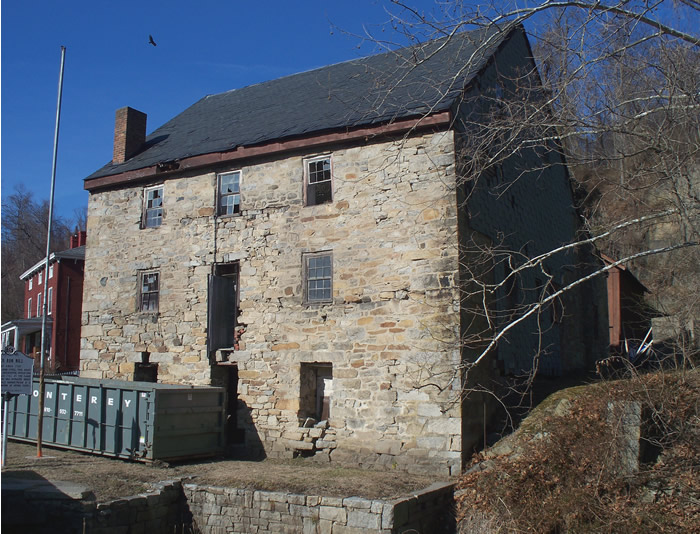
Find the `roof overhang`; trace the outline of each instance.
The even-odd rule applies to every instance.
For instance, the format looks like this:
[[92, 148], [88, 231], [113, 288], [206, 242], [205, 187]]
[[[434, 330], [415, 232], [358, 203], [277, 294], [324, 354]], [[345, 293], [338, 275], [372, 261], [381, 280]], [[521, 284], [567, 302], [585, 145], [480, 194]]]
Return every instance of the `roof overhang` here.
[[[46, 258], [44, 258], [38, 262], [31, 267], [26, 271], [19, 276], [20, 280], [25, 280], [34, 275], [38, 271], [44, 267], [46, 263]], [[56, 260], [56, 253], [51, 253], [49, 257], [49, 264], [53, 264]]]
[[[57, 252], [51, 253], [49, 257], [49, 265], [50, 265], [56, 262], [60, 262], [62, 259], [79, 261], [84, 261], [84, 254], [85, 247], [83, 244], [82, 246]], [[20, 280], [25, 280], [29, 278], [45, 267], [46, 262], [46, 258], [43, 258], [19, 276]]]
[[290, 139], [273, 141], [253, 146], [241, 146], [230, 151], [210, 153], [183, 158], [174, 162], [166, 162], [142, 168], [115, 174], [88, 179], [84, 180], [84, 189], [90, 191], [139, 182], [157, 175], [164, 178], [173, 174], [217, 164], [254, 157], [278, 154], [303, 148], [315, 148], [336, 143], [365, 141], [378, 137], [397, 135], [428, 129], [447, 129], [453, 120], [449, 110], [428, 115], [398, 120], [382, 124], [355, 128], [337, 132], [328, 132]]
[[[18, 336], [22, 336], [36, 332], [41, 331], [42, 325], [43, 317], [37, 317], [33, 318], [12, 320], [2, 324], [1, 330], [4, 332], [15, 329], [18, 331]], [[51, 317], [46, 317], [46, 326], [51, 327], [53, 321]]]

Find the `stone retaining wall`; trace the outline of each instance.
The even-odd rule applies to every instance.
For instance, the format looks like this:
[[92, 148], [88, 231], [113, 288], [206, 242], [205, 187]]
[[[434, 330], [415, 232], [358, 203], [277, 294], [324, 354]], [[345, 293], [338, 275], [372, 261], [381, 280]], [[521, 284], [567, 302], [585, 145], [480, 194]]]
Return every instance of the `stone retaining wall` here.
[[64, 494], [52, 487], [39, 491], [2, 491], [2, 534], [22, 533], [55, 534], [81, 532], [85, 534], [180, 534], [189, 533], [208, 534], [251, 533], [358, 534], [424, 532], [449, 533], [456, 531], [453, 510], [453, 485], [447, 483], [435, 484], [409, 497], [392, 500], [375, 500], [356, 497], [340, 498], [243, 489], [201, 486], [170, 481], [159, 484], [151, 492], [103, 503], [95, 503], [89, 495], [73, 496]]
[[202, 534], [254, 533], [359, 534], [417, 532], [454, 532], [455, 525], [452, 513], [453, 495], [453, 484], [442, 483], [433, 485], [409, 497], [392, 500], [375, 500], [356, 497], [339, 498], [231, 488], [209, 487], [187, 484], [183, 486], [192, 518], [192, 527]]
[[41, 486], [2, 492], [2, 534], [22, 533], [43, 534], [184, 534], [193, 522], [186, 504], [181, 483], [176, 481], [158, 484], [151, 492], [103, 503], [96, 503], [92, 494], [74, 495], [63, 493], [60, 488], [48, 483]]

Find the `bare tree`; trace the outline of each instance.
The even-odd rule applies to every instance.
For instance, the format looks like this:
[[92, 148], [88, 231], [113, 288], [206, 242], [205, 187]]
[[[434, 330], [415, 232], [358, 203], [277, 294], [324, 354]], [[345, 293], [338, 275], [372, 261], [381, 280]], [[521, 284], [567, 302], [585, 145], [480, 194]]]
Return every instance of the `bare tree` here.
[[[48, 220], [48, 201], [36, 201], [33, 194], [20, 185], [15, 190], [2, 205], [2, 323], [22, 317], [24, 292], [24, 282], [19, 279], [20, 275], [43, 258], [46, 252], [46, 239]], [[68, 248], [70, 237], [70, 226], [60, 217], [54, 219], [52, 242], [52, 249], [56, 251]]]
[[[546, 333], [556, 315], [572, 313], [576, 305], [568, 294], [617, 265], [632, 265], [655, 296], [655, 305], [684, 336], [685, 356], [689, 358], [698, 318], [698, 266], [700, 262], [700, 41], [695, 28], [684, 32], [682, 20], [698, 20], [700, 5], [694, 1], [568, 1], [498, 2], [480, 6], [457, 0], [437, 3], [434, 10], [426, 14], [411, 7], [410, 2], [391, 1], [391, 26], [420, 47], [427, 40], [442, 37], [446, 43], [462, 30], [480, 28], [505, 31], [523, 24], [533, 47], [537, 69], [502, 70], [495, 85], [464, 90], [456, 127], [461, 133], [462, 166], [459, 171], [465, 206], [479, 194], [503, 200], [531, 175], [565, 166], [577, 188], [577, 208], [582, 220], [577, 240], [548, 250], [534, 250], [507, 238], [463, 242], [462, 289], [472, 319], [463, 333], [462, 344], [472, 354], [465, 362], [466, 373], [479, 377], [477, 369], [520, 328], [537, 329], [541, 340], [539, 350], [528, 356], [530, 377], [538, 370], [540, 355], [547, 351]], [[615, 258], [613, 263], [593, 265], [583, 257], [599, 250]], [[551, 275], [554, 266], [567, 264], [577, 273], [563, 281]], [[462, 72], [479, 67], [476, 55], [473, 64], [464, 65]], [[375, 42], [391, 49], [385, 36]], [[416, 65], [425, 56], [414, 54]], [[482, 46], [490, 47], [488, 36]]]

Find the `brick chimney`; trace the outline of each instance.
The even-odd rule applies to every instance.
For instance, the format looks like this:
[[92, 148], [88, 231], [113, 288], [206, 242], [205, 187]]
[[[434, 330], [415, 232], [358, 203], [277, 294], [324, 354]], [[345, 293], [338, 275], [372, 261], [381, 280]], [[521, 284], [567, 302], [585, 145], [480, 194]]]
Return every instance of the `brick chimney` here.
[[76, 248], [82, 246], [86, 244], [86, 231], [80, 231], [70, 236], [70, 249]]
[[113, 159], [111, 163], [116, 164], [123, 163], [137, 153], [144, 143], [146, 136], [146, 127], [147, 115], [139, 111], [129, 107], [124, 107], [116, 110], [114, 141]]

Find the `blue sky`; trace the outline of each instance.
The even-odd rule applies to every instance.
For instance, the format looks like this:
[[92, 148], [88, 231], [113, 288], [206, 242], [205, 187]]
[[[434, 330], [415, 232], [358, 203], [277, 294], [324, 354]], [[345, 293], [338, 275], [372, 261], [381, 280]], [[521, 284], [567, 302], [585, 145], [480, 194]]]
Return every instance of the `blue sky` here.
[[[76, 208], [86, 207], [88, 195], [83, 189], [83, 179], [112, 159], [114, 110], [127, 105], [147, 113], [149, 133], [204, 96], [379, 52], [378, 44], [361, 38], [366, 30], [398, 45], [409, 44], [391, 29], [387, 9], [397, 12], [389, 0], [300, 0], [296, 1], [190, 0], [68, 0], [61, 2], [54, 0], [3, 0], [1, 16], [1, 187], [3, 200], [13, 192], [15, 184], [23, 184], [39, 198], [48, 199], [61, 45], [67, 47], [55, 203], [56, 214], [71, 219]], [[657, 9], [683, 30], [697, 32], [697, 20], [671, 16], [670, 0]], [[425, 15], [440, 14], [434, 0], [408, 0], [409, 4]], [[148, 34], [152, 34], [158, 47], [148, 45]]]
[[[127, 105], [147, 113], [149, 133], [203, 96], [378, 52], [377, 44], [360, 40], [365, 27], [382, 36], [397, 40], [390, 28], [380, 31], [389, 18], [385, 0], [327, 1], [308, 0], [243, 2], [238, 0], [162, 1], [104, 0], [32, 1], [2, 0], [1, 184], [3, 201], [21, 183], [39, 198], [48, 198], [49, 194], [61, 44], [67, 47], [66, 53], [54, 213], [70, 219], [76, 209], [87, 205], [88, 194], [83, 190], [83, 179], [112, 159], [114, 110]], [[434, 8], [433, 0], [415, 0], [412, 4], [425, 12]], [[148, 45], [148, 34], [152, 34], [158, 47]]]

